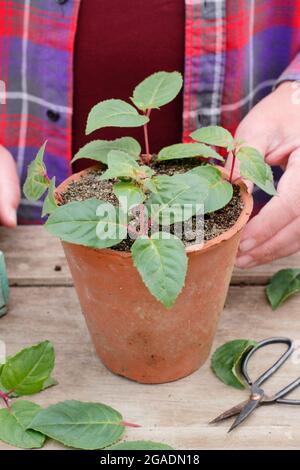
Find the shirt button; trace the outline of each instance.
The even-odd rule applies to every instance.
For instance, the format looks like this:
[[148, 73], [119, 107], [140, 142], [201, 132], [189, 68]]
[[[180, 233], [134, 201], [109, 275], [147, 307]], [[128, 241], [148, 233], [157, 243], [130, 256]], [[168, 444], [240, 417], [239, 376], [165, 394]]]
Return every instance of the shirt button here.
[[47, 109], [47, 117], [48, 117], [50, 121], [55, 122], [57, 122], [60, 118], [60, 114], [57, 112], [53, 110], [49, 109], [48, 111]]

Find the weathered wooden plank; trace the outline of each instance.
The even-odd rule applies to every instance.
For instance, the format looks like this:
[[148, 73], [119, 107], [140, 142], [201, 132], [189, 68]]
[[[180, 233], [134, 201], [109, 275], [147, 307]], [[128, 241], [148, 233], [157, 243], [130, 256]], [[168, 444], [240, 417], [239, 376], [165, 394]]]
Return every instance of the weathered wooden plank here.
[[244, 270], [236, 268], [235, 267], [231, 281], [231, 285], [266, 285], [269, 281], [272, 276], [277, 272], [282, 269], [289, 268], [295, 268], [299, 269], [300, 265], [300, 251], [292, 256], [280, 259], [266, 265], [258, 266], [254, 268]]
[[[10, 281], [11, 285], [29, 286], [32, 285], [46, 285], [69, 286], [73, 284], [66, 261], [59, 241], [47, 233], [43, 227], [30, 226], [28, 227], [19, 227], [14, 230], [9, 230], [4, 228], [0, 228], [0, 248], [5, 254], [7, 262]], [[273, 274], [279, 270], [288, 267], [300, 267], [300, 252], [290, 257], [279, 260], [265, 266], [261, 266], [250, 270], [245, 270], [235, 269], [233, 275], [231, 285], [247, 284], [252, 285], [265, 285]]]
[[[13, 353], [25, 346], [47, 338], [55, 344], [57, 359], [54, 374], [61, 384], [31, 398], [43, 406], [65, 399], [75, 399], [104, 402], [120, 410], [126, 420], [142, 424], [142, 429], [127, 429], [126, 438], [160, 440], [168, 443], [178, 449], [243, 449], [247, 448], [268, 449], [299, 449], [300, 436], [299, 417], [300, 409], [281, 405], [262, 407], [239, 429], [228, 435], [227, 430], [230, 422], [214, 426], [206, 424], [219, 413], [247, 397], [247, 392], [228, 388], [216, 379], [210, 370], [208, 363], [200, 370], [189, 377], [169, 384], [151, 386], [138, 384], [112, 374], [101, 363], [95, 355], [73, 288], [55, 287], [12, 288], [10, 313], [0, 320], [0, 339], [6, 341], [8, 354]], [[272, 312], [265, 300], [264, 288], [255, 286], [231, 287], [220, 323], [214, 347], [234, 338], [251, 338], [259, 340], [266, 337], [286, 335], [296, 339], [300, 338], [300, 296], [295, 296], [276, 312]], [[293, 360], [276, 375], [267, 390], [273, 391], [299, 376], [299, 362]], [[263, 352], [255, 362], [254, 369], [256, 373], [269, 365], [273, 355], [270, 349]], [[58, 444], [48, 441], [46, 448], [59, 448]], [[0, 443], [0, 450], [10, 447]]]
[[5, 254], [10, 285], [22, 286], [31, 285], [72, 285], [72, 281], [60, 242], [56, 238], [51, 236], [43, 227], [37, 226], [23, 226], [12, 230], [10, 229], [0, 228], [0, 248]]

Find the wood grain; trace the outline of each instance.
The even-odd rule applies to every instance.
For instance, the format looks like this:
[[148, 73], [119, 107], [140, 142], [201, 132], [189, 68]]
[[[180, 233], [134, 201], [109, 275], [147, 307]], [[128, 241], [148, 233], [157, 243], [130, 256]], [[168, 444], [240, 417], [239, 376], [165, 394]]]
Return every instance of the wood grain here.
[[[103, 402], [120, 410], [126, 420], [143, 425], [138, 429], [127, 429], [125, 438], [133, 440], [148, 439], [165, 442], [178, 449], [298, 449], [300, 440], [299, 409], [282, 405], [260, 407], [235, 433], [227, 434], [230, 421], [214, 426], [207, 423], [221, 412], [247, 398], [247, 391], [239, 391], [225, 386], [212, 373], [208, 363], [196, 373], [182, 380], [167, 384], [151, 386], [138, 384], [112, 374], [101, 363], [94, 351], [78, 302], [60, 244], [41, 227], [22, 227], [10, 232], [0, 228], [0, 249], [5, 252], [11, 287], [10, 309], [8, 315], [0, 319], [0, 340], [5, 341], [9, 355], [26, 346], [47, 339], [54, 343], [56, 352], [56, 364], [54, 376], [60, 381], [58, 386], [30, 398], [45, 407], [49, 404], [68, 399]], [[300, 342], [300, 296], [294, 296], [274, 313], [265, 300], [264, 284], [275, 271], [282, 268], [300, 266], [300, 254], [291, 257], [252, 271], [235, 271], [233, 281], [220, 322], [213, 349], [229, 340], [239, 338], [250, 338], [258, 340], [272, 336], [288, 336]], [[300, 355], [298, 350], [292, 360], [268, 383], [266, 388], [270, 393], [282, 387], [300, 375]], [[250, 370], [254, 377], [271, 364], [280, 350], [269, 348], [254, 359]], [[46, 449], [62, 448], [59, 444], [49, 440], [46, 445]], [[11, 449], [8, 445], [0, 443], [0, 450]], [[54, 269], [60, 265], [60, 272]]]
[[[227, 430], [230, 422], [212, 426], [207, 423], [222, 411], [247, 398], [247, 391], [237, 391], [226, 386], [217, 380], [210, 370], [209, 363], [191, 376], [176, 382], [153, 386], [138, 384], [112, 374], [101, 364], [94, 352], [73, 287], [26, 287], [12, 288], [10, 313], [0, 320], [0, 338], [6, 341], [8, 355], [25, 346], [47, 338], [54, 343], [56, 351], [55, 377], [59, 380], [59, 385], [31, 398], [43, 406], [67, 399], [77, 399], [102, 402], [111, 405], [121, 411], [125, 419], [142, 425], [141, 429], [128, 429], [125, 437], [129, 439], [150, 439], [166, 442], [178, 449], [219, 449], [224, 448], [297, 449], [300, 441], [299, 412], [296, 408], [281, 405], [262, 407], [239, 429], [228, 435]], [[226, 341], [235, 338], [251, 338], [259, 340], [271, 336], [286, 335], [296, 339], [298, 331], [300, 337], [300, 297], [295, 297], [276, 313], [272, 312], [265, 300], [263, 286], [231, 287], [215, 341], [214, 348]], [[282, 368], [270, 384], [270, 391], [283, 386], [299, 375], [299, 366], [290, 361], [289, 367]], [[267, 367], [273, 358], [274, 351], [269, 350], [263, 352], [253, 368], [253, 374], [257, 374], [261, 368]], [[45, 448], [60, 448], [55, 442], [49, 441]], [[0, 444], [0, 450], [10, 448], [6, 445]]]

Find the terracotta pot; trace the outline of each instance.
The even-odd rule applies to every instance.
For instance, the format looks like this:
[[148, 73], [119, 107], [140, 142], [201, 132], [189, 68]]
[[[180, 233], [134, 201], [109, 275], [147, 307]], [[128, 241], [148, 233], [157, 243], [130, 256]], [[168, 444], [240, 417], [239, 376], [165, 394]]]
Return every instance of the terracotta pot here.
[[[245, 185], [241, 183], [241, 195], [244, 205], [242, 213], [234, 226], [225, 233], [201, 246], [187, 247], [189, 262], [185, 286], [172, 309], [166, 309], [150, 294], [133, 265], [130, 253], [115, 251], [111, 249], [100, 250], [63, 242], [64, 249], [84, 315], [97, 352], [104, 364], [113, 372], [139, 382], [152, 384], [173, 381], [188, 375], [197, 370], [208, 358], [219, 317], [224, 305], [230, 281], [242, 229], [247, 222], [252, 210], [252, 196], [248, 193]], [[57, 189], [61, 191], [73, 180], [77, 180], [86, 170], [70, 177]]]

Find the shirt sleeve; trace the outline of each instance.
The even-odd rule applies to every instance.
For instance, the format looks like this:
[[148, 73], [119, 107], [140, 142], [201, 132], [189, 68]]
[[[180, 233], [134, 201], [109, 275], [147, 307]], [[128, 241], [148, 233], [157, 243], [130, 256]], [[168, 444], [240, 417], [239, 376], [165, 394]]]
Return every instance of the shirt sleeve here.
[[300, 81], [300, 51], [288, 66], [279, 77], [276, 82], [274, 86], [275, 89], [280, 83], [281, 83], [285, 81]]

